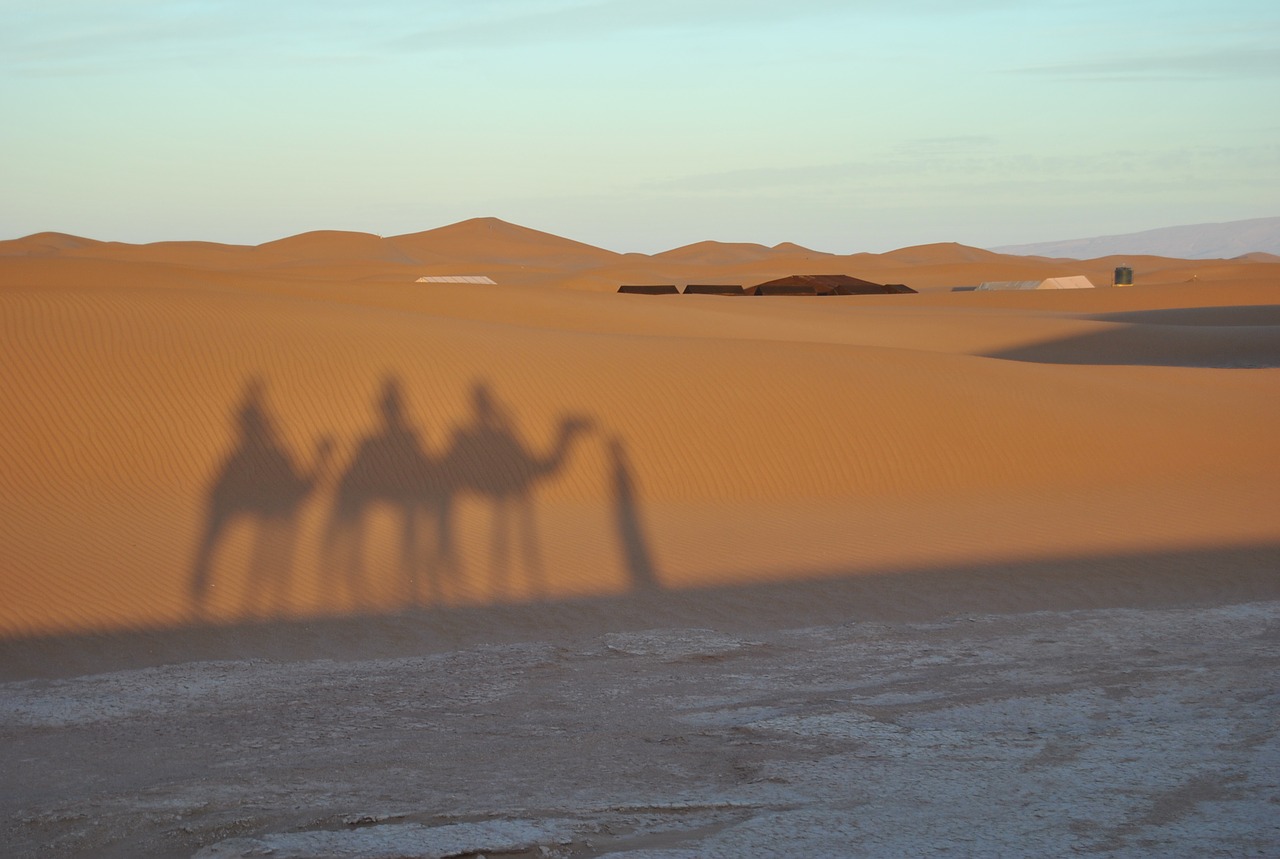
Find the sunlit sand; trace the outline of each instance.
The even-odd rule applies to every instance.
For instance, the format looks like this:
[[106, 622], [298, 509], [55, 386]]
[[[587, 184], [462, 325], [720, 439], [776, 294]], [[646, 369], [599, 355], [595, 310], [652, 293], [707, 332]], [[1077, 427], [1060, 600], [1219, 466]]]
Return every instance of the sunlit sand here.
[[[83, 698], [168, 695], [166, 682], [217, 685], [211, 671], [229, 674], [247, 701], [278, 682], [305, 687], [405, 669], [445, 684], [442, 658], [511, 684], [584, 666], [580, 700], [607, 694], [609, 653], [663, 672], [662, 647], [691, 649], [672, 657], [677, 684], [698, 684], [701, 660], [741, 659], [769, 702], [745, 717], [746, 692], [723, 704], [664, 690], [710, 757], [734, 728], [824, 748], [820, 770], [861, 742], [914, 750], [926, 731], [970, 730], [977, 715], [906, 707], [927, 687], [889, 678], [890, 641], [904, 640], [901, 670], [937, 651], [949, 666], [971, 652], [986, 672], [1035, 640], [1039, 611], [1053, 639], [1090, 647], [1090, 629], [1104, 629], [1133, 660], [1147, 652], [1123, 627], [1226, 630], [1238, 612], [1256, 665], [1275, 664], [1280, 575], [1280, 263], [1254, 260], [1041, 260], [941, 243], [872, 256], [708, 242], [656, 255], [620, 254], [486, 218], [405, 237], [316, 232], [250, 248], [191, 242], [131, 247], [48, 233], [0, 244], [0, 583], [0, 663], [5, 771], [36, 774], [31, 731], [63, 728], [74, 745], [109, 727], [123, 749], [144, 742], [127, 727], [145, 707], [64, 714], [46, 684], [59, 677]], [[170, 797], [186, 836], [153, 813], [136, 855], [241, 855], [274, 844], [280, 855], [360, 855], [354, 841], [299, 848], [281, 835], [344, 814], [387, 813], [407, 827], [484, 818], [511, 826], [421, 835], [420, 855], [441, 855], [455, 836], [467, 851], [583, 850], [589, 828], [625, 818], [636, 832], [670, 832], [679, 802], [702, 833], [752, 820], [796, 838], [805, 826], [779, 809], [829, 790], [790, 745], [783, 760], [744, 756], [742, 783], [774, 785], [739, 793], [709, 782], [667, 792], [655, 771], [580, 801], [575, 820], [530, 789], [511, 801], [464, 784], [449, 798], [353, 803], [354, 785], [307, 788], [310, 818], [264, 812], [239, 831], [212, 812], [237, 791], [233, 777], [207, 797], [189, 785]], [[2, 798], [18, 851], [51, 837], [63, 855], [89, 855], [61, 814], [88, 803], [114, 846], [154, 785], [143, 770], [118, 799], [10, 786]], [[913, 287], [920, 294], [812, 297], [615, 294], [620, 283], [752, 284], [793, 274], [838, 274]], [[750, 659], [810, 646], [828, 674], [795, 694], [843, 699], [839, 709], [781, 705], [781, 670]], [[522, 720], [518, 709], [566, 707], [536, 692], [483, 692], [491, 716], [511, 731], [554, 732], [555, 720]], [[982, 282], [1081, 276], [1105, 285], [1121, 261], [1136, 270], [1135, 286], [1045, 291], [968, 291]], [[1083, 845], [1125, 856], [1125, 819], [1084, 837], [1066, 818], [1051, 824], [1045, 854]], [[1070, 756], [1100, 754], [1079, 726], [1028, 743], [1025, 757], [1071, 768]], [[1215, 802], [1265, 777], [1262, 757], [1246, 757], [1195, 787]], [[1151, 679], [1157, 670], [1186, 671], [1196, 653], [1179, 651], [1134, 682], [1142, 712], [1157, 720], [1168, 690]], [[884, 687], [859, 699], [832, 677], [841, 652], [882, 672]], [[649, 856], [742, 855], [732, 837], [706, 850], [654, 835]], [[1277, 755], [1274, 719], [1237, 709], [1233, 731], [1256, 731], [1262, 755]], [[974, 739], [1012, 786], [1023, 763], [1006, 740]], [[1057, 650], [1028, 668], [1033, 689], [1074, 668]], [[1025, 719], [1040, 733], [1071, 706], [1039, 697]], [[281, 749], [304, 739], [271, 735], [280, 768], [262, 777], [286, 781], [302, 770]], [[1135, 804], [1129, 823], [1173, 839], [1170, 821]], [[1124, 685], [1112, 676], [1068, 690], [1120, 721], [1093, 687]], [[648, 710], [644, 742], [674, 742], [679, 732]], [[1275, 830], [1253, 831], [1244, 820], [1236, 846], [1280, 847]], [[1146, 798], [1177, 790], [1152, 753]], [[512, 771], [533, 779], [543, 759], [513, 751]], [[961, 708], [961, 675], [945, 675], [939, 695]], [[991, 651], [958, 626], [968, 616], [993, 635]], [[883, 776], [918, 801], [900, 760]], [[418, 720], [469, 737], [451, 715]], [[460, 275], [492, 278], [494, 284], [415, 281]], [[868, 844], [867, 849], [915, 851], [921, 843]], [[958, 735], [933, 736], [958, 761]], [[342, 740], [324, 731], [307, 741], [316, 749]], [[1183, 764], [1209, 773], [1208, 750]], [[396, 753], [382, 746], [368, 753], [390, 767]], [[1247, 663], [1231, 662], [1242, 684], [1253, 683]], [[648, 646], [631, 634], [668, 629]], [[285, 674], [253, 674], [256, 658]], [[708, 667], [707, 684], [736, 682]], [[190, 761], [212, 767], [221, 751]]]

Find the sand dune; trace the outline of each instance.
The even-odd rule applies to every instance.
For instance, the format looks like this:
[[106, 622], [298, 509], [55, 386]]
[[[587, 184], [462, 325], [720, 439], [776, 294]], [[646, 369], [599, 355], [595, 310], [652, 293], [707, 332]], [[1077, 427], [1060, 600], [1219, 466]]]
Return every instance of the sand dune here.
[[910, 265], [930, 265], [968, 263], [976, 262], [991, 263], [1000, 259], [1001, 255], [990, 251], [966, 246], [955, 243], [934, 243], [895, 250], [881, 255], [882, 259]]
[[791, 243], [784, 243], [771, 247], [754, 243], [730, 243], [705, 241], [655, 254], [653, 259], [684, 264], [711, 265], [740, 265], [766, 260], [780, 261], [784, 259], [793, 264], [834, 255], [811, 250]]
[[[1280, 265], [1162, 260], [1153, 280], [1203, 273], [1200, 282], [1044, 295], [954, 293], [948, 286], [1059, 270], [1053, 265], [945, 244], [854, 258], [819, 257], [811, 269], [931, 286], [923, 295], [764, 300], [603, 295], [604, 287], [657, 274], [670, 282], [747, 282], [789, 272], [791, 251], [708, 244], [639, 260], [489, 219], [392, 239], [357, 233], [311, 233], [250, 249], [178, 243], [136, 248], [43, 235], [6, 243], [0, 260], [3, 312], [0, 484], [6, 552], [0, 634], [7, 640], [123, 630], [191, 628], [240, 622], [605, 597], [1041, 558], [1278, 544], [1280, 385]], [[536, 263], [543, 289], [391, 283], [431, 260], [474, 273]]]
[[[1274, 850], [1276, 835], [1265, 823], [1277, 753], [1270, 680], [1280, 593], [1280, 263], [1135, 259], [1138, 286], [1045, 292], [961, 292], [979, 281], [1080, 274], [1108, 284], [1114, 260], [1043, 261], [942, 244], [872, 256], [708, 242], [654, 256], [615, 253], [487, 218], [407, 236], [318, 231], [253, 247], [182, 241], [136, 246], [45, 233], [0, 245], [0, 768], [14, 775], [0, 792], [0, 852], [20, 856], [511, 855], [838, 855], [853, 848], [876, 857], [962, 851], [1123, 856]], [[907, 283], [920, 294], [787, 298], [619, 295], [619, 283], [757, 282], [798, 272]], [[425, 273], [492, 275], [498, 285], [414, 283]]]
[[282, 263], [336, 263], [357, 261], [366, 263], [387, 262], [415, 265], [424, 261], [422, 257], [408, 254], [393, 243], [373, 234], [336, 231], [317, 231], [286, 238], [260, 245], [255, 248], [255, 257], [265, 262]]
[[1144, 256], [1071, 260], [1013, 256], [947, 242], [880, 253], [831, 254], [784, 242], [773, 247], [749, 243], [701, 242], [656, 254], [618, 253], [491, 218], [479, 218], [423, 232], [390, 237], [343, 231], [315, 231], [254, 246], [227, 245], [205, 242], [163, 242], [141, 245], [97, 241], [58, 233], [43, 233], [0, 243], [0, 257], [72, 258], [182, 266], [202, 271], [223, 270], [328, 282], [411, 282], [423, 274], [483, 273], [510, 285], [613, 292], [620, 283], [710, 282], [751, 284], [799, 273], [848, 273], [885, 282], [905, 282], [919, 290], [948, 290], [972, 286], [984, 280], [1013, 280], [1084, 274], [1100, 286], [1110, 284], [1114, 267], [1123, 264], [1136, 268], [1139, 285], [1249, 278], [1256, 265], [1258, 277], [1272, 277], [1267, 255], [1199, 262]]
[[0, 241], [0, 255], [9, 256], [54, 256], [66, 252], [82, 251], [100, 248], [106, 243], [57, 232], [42, 232], [14, 240]]
[[443, 257], [453, 261], [477, 261], [512, 264], [542, 262], [557, 268], [582, 267], [601, 264], [616, 259], [620, 254], [583, 243], [508, 223], [495, 218], [477, 218], [433, 230], [393, 237], [390, 241], [406, 252], [416, 256], [427, 254]]

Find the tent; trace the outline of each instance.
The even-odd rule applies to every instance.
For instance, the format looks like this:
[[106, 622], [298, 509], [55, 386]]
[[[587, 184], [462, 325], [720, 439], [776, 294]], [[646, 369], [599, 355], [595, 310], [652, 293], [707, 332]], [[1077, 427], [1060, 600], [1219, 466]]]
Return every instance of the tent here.
[[687, 284], [684, 290], [684, 294], [730, 295], [746, 295], [744, 289], [741, 285], [721, 284]]
[[1075, 276], [1047, 278], [1040, 280], [989, 282], [982, 282], [975, 290], [991, 291], [1002, 290], [1041, 290], [1066, 289], [1095, 288], [1093, 284], [1086, 276]]
[[847, 295], [916, 293], [916, 291], [901, 284], [879, 284], [844, 275], [794, 275], [760, 284], [747, 290], [747, 294], [754, 295]]
[[495, 285], [495, 281], [486, 276], [466, 275], [444, 275], [440, 276], [426, 276], [418, 278], [415, 282], [422, 283], [463, 283]]
[[679, 294], [679, 289], [673, 284], [664, 284], [662, 285], [621, 285], [617, 291], [619, 293], [652, 295], [665, 294]]

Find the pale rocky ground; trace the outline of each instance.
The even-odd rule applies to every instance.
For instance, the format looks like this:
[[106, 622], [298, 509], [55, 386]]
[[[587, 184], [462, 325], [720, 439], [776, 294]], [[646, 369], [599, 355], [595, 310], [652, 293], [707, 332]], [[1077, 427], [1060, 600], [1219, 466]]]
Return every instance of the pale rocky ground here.
[[1267, 857], [1280, 853], [1280, 601], [1217, 607], [1122, 609], [956, 616], [932, 622], [872, 622], [770, 631], [750, 637], [704, 629], [666, 629], [477, 647], [419, 657], [349, 662], [199, 662], [71, 678], [16, 681], [0, 686], [1, 853], [15, 857], [339, 857], [351, 859], [496, 855], [644, 859], [767, 856]]

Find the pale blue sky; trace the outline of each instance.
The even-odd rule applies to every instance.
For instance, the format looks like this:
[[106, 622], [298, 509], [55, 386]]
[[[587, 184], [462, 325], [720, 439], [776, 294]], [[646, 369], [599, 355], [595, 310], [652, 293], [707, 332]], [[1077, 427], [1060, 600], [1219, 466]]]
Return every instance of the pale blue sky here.
[[311, 229], [349, 229], [394, 235], [488, 214], [620, 251], [656, 251], [699, 240], [794, 242], [833, 252], [878, 251], [935, 240], [987, 246], [1280, 214], [1280, 8], [1271, 0], [1046, 0], [895, 0], [473, 0], [469, 2], [310, 0], [0, 0], [0, 239], [48, 229], [129, 242], [194, 238], [254, 244]]

